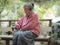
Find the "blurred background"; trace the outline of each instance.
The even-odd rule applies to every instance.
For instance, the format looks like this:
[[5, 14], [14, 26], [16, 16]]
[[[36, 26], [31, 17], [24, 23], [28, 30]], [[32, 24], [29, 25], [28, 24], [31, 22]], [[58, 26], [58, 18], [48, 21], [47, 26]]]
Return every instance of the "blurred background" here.
[[[38, 13], [38, 16], [40, 19], [52, 19], [52, 22], [55, 23], [57, 21], [60, 20], [60, 0], [0, 0], [0, 18], [1, 20], [17, 20], [20, 19], [23, 15], [24, 14], [23, 5], [24, 5], [24, 3], [26, 3], [26, 2], [34, 2], [34, 4], [35, 6], [34, 6], [34, 9]], [[5, 24], [8, 25], [8, 24], [6, 24], [7, 22], [4, 23], [4, 24], [1, 24], [1, 22], [0, 22], [0, 25], [5, 25]], [[45, 23], [45, 22], [42, 22], [42, 23]], [[46, 25], [47, 25], [47, 22]], [[3, 22], [2, 22], [3, 23]]]
[[[34, 9], [38, 15], [39, 19], [52, 19], [52, 25], [58, 21], [60, 20], [60, 0], [0, 0], [0, 20], [19, 20], [24, 14], [23, 5], [28, 2], [33, 2], [34, 4]], [[9, 22], [0, 22], [0, 26], [5, 27], [9, 25]], [[44, 25], [48, 25], [49, 22], [42, 21], [44, 22], [40, 22]], [[16, 23], [14, 22], [10, 23], [13, 24], [10, 26], [15, 26]], [[37, 45], [41, 44], [40, 43], [39, 41], [39, 44], [37, 42], [36, 45]], [[46, 45], [47, 45], [47, 43], [43, 44]], [[42, 43], [41, 45], [43, 45]], [[45, 27], [46, 27], [47, 26], [45, 26]], [[4, 44], [3, 43], [3, 45], [4, 45]]]

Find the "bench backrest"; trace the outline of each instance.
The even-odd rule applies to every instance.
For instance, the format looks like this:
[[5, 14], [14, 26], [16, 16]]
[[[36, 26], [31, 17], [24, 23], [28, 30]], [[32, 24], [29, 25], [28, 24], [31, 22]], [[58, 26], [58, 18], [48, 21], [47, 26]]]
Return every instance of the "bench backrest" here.
[[40, 25], [41, 29], [41, 32], [51, 32], [52, 28], [48, 26], [44, 25]]
[[[51, 27], [43, 25], [40, 25], [41, 31], [41, 33], [47, 32], [51, 32]], [[0, 32], [2, 32], [2, 34], [3, 34], [8, 31], [12, 31], [12, 28], [10, 27], [0, 27]]]
[[2, 32], [2, 34], [3, 34], [8, 31], [12, 31], [11, 27], [0, 27], [0, 32]]

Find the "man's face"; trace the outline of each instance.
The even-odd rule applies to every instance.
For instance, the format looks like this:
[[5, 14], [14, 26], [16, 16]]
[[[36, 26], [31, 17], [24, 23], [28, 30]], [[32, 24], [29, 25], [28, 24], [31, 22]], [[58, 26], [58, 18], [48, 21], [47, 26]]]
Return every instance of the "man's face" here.
[[28, 8], [24, 8], [25, 13], [28, 14], [30, 13], [30, 10]]

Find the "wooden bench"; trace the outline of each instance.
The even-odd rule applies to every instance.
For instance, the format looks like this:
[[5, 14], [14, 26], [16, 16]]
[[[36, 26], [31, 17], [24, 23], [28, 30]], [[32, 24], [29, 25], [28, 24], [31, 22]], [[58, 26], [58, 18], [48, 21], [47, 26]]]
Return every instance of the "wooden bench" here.
[[[3, 35], [0, 35], [0, 37], [1, 39], [6, 41], [6, 45], [9, 45], [9, 41], [13, 39], [13, 36], [11, 35], [4, 35], [4, 33], [8, 31], [12, 31], [11, 27], [10, 26], [11, 26], [11, 22], [14, 21], [18, 21], [16, 20], [0, 20], [0, 22], [9, 22], [9, 26], [10, 27], [4, 27], [6, 28], [0, 27], [0, 32], [1, 30]], [[51, 27], [50, 27], [52, 23], [51, 24], [51, 19], [46, 19], [48, 20], [39, 20], [42, 21], [49, 21], [49, 26], [40, 25], [41, 27], [41, 33], [44, 32], [51, 32]], [[48, 42], [48, 45], [50, 45], [51, 39], [51, 38], [52, 37], [48, 36], [42, 38], [40, 35], [39, 37], [35, 39], [35, 41], [42, 42]]]
[[[6, 35], [5, 32], [10, 31], [12, 31], [11, 27], [0, 27], [0, 31], [2, 31], [2, 35], [0, 35], [0, 37], [1, 39], [6, 41], [6, 45], [9, 45], [9, 41], [13, 39], [13, 35]], [[40, 42], [48, 42], [48, 45], [50, 45], [51, 37], [50, 36], [42, 37], [39, 35], [40, 36], [36, 38], [35, 41]], [[41, 26], [41, 32], [50, 32], [51, 31], [51, 27]], [[50, 29], [50, 30], [49, 31], [49, 29]]]
[[[11, 35], [0, 35], [1, 40], [5, 40], [6, 41], [6, 45], [10, 45], [10, 40], [14, 39], [13, 38], [13, 36]], [[35, 39], [35, 41], [42, 42], [48, 42], [48, 45], [50, 45], [51, 39], [51, 37], [50, 36], [46, 36], [48, 37], [40, 38], [39, 37]]]

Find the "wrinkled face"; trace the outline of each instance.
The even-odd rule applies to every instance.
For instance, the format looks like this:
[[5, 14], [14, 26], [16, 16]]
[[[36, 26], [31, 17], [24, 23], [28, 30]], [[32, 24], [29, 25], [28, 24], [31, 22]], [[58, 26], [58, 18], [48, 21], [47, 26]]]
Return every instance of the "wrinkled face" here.
[[24, 8], [24, 12], [27, 14], [30, 14], [31, 11], [27, 8]]

